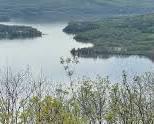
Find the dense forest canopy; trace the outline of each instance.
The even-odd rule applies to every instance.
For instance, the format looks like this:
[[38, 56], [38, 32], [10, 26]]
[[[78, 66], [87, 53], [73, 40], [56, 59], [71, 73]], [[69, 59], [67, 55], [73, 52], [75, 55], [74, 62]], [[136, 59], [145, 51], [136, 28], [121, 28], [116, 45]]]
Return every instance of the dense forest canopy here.
[[14, 19], [33, 20], [33, 19], [38, 20], [60, 20], [81, 19], [86, 19], [87, 17], [92, 18], [101, 17], [114, 15], [125, 14], [137, 14], [146, 13], [154, 11], [154, 7], [152, 6], [154, 2], [154, 1], [150, 0], [99, 0], [50, 0], [0, 0], [0, 19], [1, 21], [5, 20]]
[[73, 34], [76, 34], [74, 38], [78, 41], [81, 42], [86, 43], [90, 43], [94, 44], [94, 47], [90, 48], [84, 48], [72, 51], [73, 54], [77, 54], [80, 56], [88, 56], [92, 57], [97, 56], [101, 56], [105, 54], [111, 54], [134, 55], [142, 55], [147, 56], [151, 58], [153, 58], [154, 48], [154, 34], [153, 36], [154, 30], [154, 14], [146, 14], [148, 15], [132, 16], [121, 17], [107, 18], [102, 20], [89, 22], [71, 22], [64, 30], [65, 32]]
[[29, 26], [20, 26], [12, 25], [12, 26], [0, 24], [0, 40], [3, 39], [18, 39], [29, 38], [40, 37], [42, 36], [42, 32], [41, 32], [34, 28]]

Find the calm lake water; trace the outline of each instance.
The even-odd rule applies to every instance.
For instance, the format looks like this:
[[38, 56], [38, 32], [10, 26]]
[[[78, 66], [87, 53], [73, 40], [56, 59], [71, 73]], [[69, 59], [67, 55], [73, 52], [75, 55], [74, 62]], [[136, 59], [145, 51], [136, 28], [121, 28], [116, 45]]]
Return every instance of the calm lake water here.
[[[63, 68], [59, 61], [60, 61], [60, 57], [71, 57], [70, 50], [75, 47], [76, 48], [87, 47], [92, 44], [85, 44], [77, 43], [74, 39], [73, 41], [73, 36], [65, 34], [62, 30], [68, 23], [62, 23], [40, 24], [35, 24], [17, 23], [14, 22], [10, 23], [2, 23], [5, 24], [9, 24], [28, 25], [32, 26], [43, 32], [45, 35], [41, 38], [30, 39], [22, 40], [0, 40], [0, 67], [3, 68], [7, 66], [11, 66], [12, 70], [18, 71], [27, 67], [29, 64], [34, 74], [38, 74], [42, 71], [46, 77], [51, 79], [55, 81], [66, 81], [67, 79]], [[79, 58], [80, 63], [75, 67], [75, 72], [76, 77], [80, 77], [85, 76], [95, 77], [97, 74], [103, 76], [109, 76], [110, 79], [115, 82], [121, 80], [122, 71], [125, 70], [130, 77], [135, 74], [142, 74], [145, 72], [154, 72], [154, 63], [150, 59], [142, 57], [134, 56], [128, 57], [111, 57], [107, 59]]]

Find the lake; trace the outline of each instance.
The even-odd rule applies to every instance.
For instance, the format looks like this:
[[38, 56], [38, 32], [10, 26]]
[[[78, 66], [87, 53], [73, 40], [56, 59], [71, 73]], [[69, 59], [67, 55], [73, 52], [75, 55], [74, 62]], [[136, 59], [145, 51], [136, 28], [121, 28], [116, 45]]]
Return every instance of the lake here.
[[[66, 81], [67, 79], [65, 72], [60, 62], [60, 57], [71, 57], [70, 50], [73, 48], [77, 48], [88, 47], [92, 44], [85, 44], [79, 43], [74, 40], [72, 35], [65, 34], [62, 30], [68, 23], [63, 23], [33, 24], [14, 22], [10, 22], [1, 24], [11, 24], [32, 26], [43, 32], [45, 35], [41, 38], [28, 39], [8, 40], [0, 40], [0, 68], [4, 68], [9, 65], [13, 71], [18, 71], [25, 68], [29, 65], [33, 73], [37, 75], [41, 72], [48, 78], [54, 81]], [[113, 56], [113, 57], [101, 59], [99, 58], [79, 58], [79, 64], [75, 66], [75, 77], [80, 77], [84, 76], [91, 77], [95, 77], [97, 74], [104, 77], [109, 76], [110, 80], [117, 82], [122, 79], [121, 76], [123, 71], [126, 71], [130, 78], [131, 77], [136, 74], [142, 74], [145, 72], [154, 72], [154, 63], [150, 59], [143, 57], [136, 56], [124, 57], [119, 57]]]

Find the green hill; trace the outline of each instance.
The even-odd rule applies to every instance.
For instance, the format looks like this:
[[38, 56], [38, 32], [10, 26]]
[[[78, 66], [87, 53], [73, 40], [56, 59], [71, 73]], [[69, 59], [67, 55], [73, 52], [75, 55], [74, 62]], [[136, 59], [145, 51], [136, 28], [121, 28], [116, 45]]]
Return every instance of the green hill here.
[[41, 37], [42, 35], [42, 33], [36, 29], [32, 27], [26, 26], [18, 26], [14, 25], [12, 26], [4, 25], [0, 24], [0, 40], [3, 39], [23, 39], [28, 38]]
[[154, 1], [152, 0], [102, 0], [0, 0], [0, 21], [6, 21], [10, 19], [33, 20], [32, 21], [46, 20], [53, 21], [62, 20], [91, 19], [102, 18], [100, 17], [108, 16], [128, 14], [140, 14], [154, 12], [154, 6], [153, 8]]
[[107, 18], [100, 21], [90, 22], [72, 22], [63, 30], [68, 33], [75, 34], [75, 39], [80, 42], [87, 43], [93, 43], [95, 47], [89, 48], [84, 48], [76, 50], [74, 49], [72, 50], [72, 54], [76, 54], [80, 56], [88, 57], [97, 56], [110, 55], [114, 54], [123, 55], [142, 55], [154, 58], [154, 14], [151, 14], [147, 15], [135, 16], [131, 16], [112, 18]]
[[153, 4], [154, 2], [153, 0], [92, 0], [99, 4], [105, 4], [106, 3], [118, 6], [125, 6], [140, 7], [153, 7], [153, 6], [152, 2]]

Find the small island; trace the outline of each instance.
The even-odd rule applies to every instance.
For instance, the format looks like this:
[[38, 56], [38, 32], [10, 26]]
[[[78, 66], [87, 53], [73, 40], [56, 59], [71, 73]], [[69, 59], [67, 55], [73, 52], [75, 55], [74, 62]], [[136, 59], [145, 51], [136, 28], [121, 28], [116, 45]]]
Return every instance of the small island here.
[[94, 46], [90, 48], [73, 49], [71, 52], [73, 55], [77, 55], [81, 57], [99, 57], [109, 55], [139, 55], [154, 58], [154, 14], [148, 14], [146, 15], [130, 16], [111, 18], [106, 18], [102, 20], [91, 22], [70, 22], [67, 27], [63, 29], [63, 31], [69, 34], [73, 34], [75, 35], [74, 39], [79, 42], [86, 43], [92, 43]]
[[10, 25], [6, 25], [0, 24], [0, 40], [5, 39], [20, 39], [31, 38], [40, 37], [42, 36], [42, 32], [41, 32], [34, 28], [29, 26], [24, 26]]

